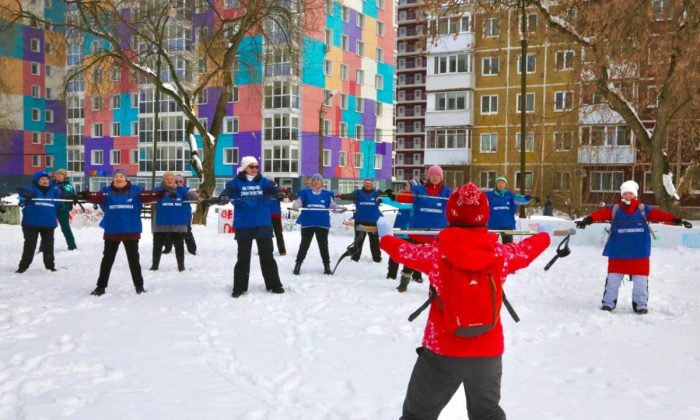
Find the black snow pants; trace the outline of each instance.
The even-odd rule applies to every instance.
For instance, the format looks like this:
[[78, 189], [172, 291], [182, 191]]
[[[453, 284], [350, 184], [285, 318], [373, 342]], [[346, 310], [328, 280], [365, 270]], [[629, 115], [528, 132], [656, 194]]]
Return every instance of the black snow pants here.
[[111, 271], [120, 243], [123, 243], [127, 257], [130, 272], [134, 286], [138, 289], [143, 287], [143, 280], [140, 263], [138, 250], [139, 240], [113, 241], [104, 240], [104, 247], [103, 256], [100, 268], [100, 272], [97, 285], [99, 287], [107, 288]]

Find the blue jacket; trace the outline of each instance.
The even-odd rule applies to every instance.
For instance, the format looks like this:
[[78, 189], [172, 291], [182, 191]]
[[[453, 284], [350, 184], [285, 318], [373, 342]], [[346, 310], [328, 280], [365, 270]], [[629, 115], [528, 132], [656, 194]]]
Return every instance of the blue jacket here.
[[103, 229], [105, 234], [123, 234], [142, 233], [142, 227], [141, 216], [142, 204], [140, 195], [143, 191], [143, 188], [136, 185], [132, 185], [123, 193], [118, 193], [109, 186], [103, 188], [101, 192], [105, 194], [104, 202], [100, 206], [105, 214], [100, 224]]
[[308, 188], [299, 192], [298, 198], [302, 203], [302, 209], [319, 209], [317, 210], [301, 210], [301, 214], [297, 220], [297, 224], [301, 224], [302, 228], [309, 227], [315, 227], [330, 228], [330, 212], [322, 209], [330, 209], [334, 195], [332, 191], [322, 190], [318, 194], [314, 194], [312, 189]]
[[425, 185], [419, 185], [411, 188], [411, 192], [414, 194], [413, 209], [413, 219], [410, 224], [413, 229], [444, 229], [448, 224], [446, 214], [447, 200], [452, 192], [451, 188], [443, 186], [438, 194], [434, 198], [429, 195]]
[[234, 208], [234, 229], [262, 227], [272, 227], [271, 221], [270, 200], [276, 200], [276, 195], [279, 191], [279, 187], [273, 182], [259, 174], [251, 182], [247, 178], [245, 172], [240, 172], [237, 176], [227, 183], [225, 189], [221, 195], [229, 198]]
[[[156, 203], [156, 225], [189, 225], [192, 215], [191, 207], [189, 203], [183, 203], [186, 199], [190, 188], [182, 186], [175, 189], [176, 196], [172, 197], [166, 194]], [[153, 191], [165, 191], [163, 187], [158, 187]]]
[[494, 189], [486, 192], [489, 203], [490, 211], [488, 226], [489, 229], [502, 229], [513, 230], [516, 226], [515, 215], [518, 205], [524, 205], [529, 203], [531, 199], [513, 193], [507, 189], [500, 192]]
[[[52, 181], [51, 184], [64, 194], [71, 194], [76, 193], [71, 183], [67, 180], [63, 182], [58, 182]], [[71, 211], [73, 205], [72, 203], [62, 202], [64, 203], [59, 203], [56, 207], [58, 213], [66, 214]]]
[[378, 196], [379, 198], [379, 191], [375, 189], [367, 192], [362, 189], [357, 189], [352, 193], [354, 196], [354, 203], [356, 208], [355, 217], [355, 223], [370, 223], [375, 224], [381, 215], [377, 201]]
[[[55, 228], [57, 225], [57, 207], [63, 203], [49, 201], [33, 200], [26, 200], [24, 203], [22, 222], [22, 226], [28, 227], [45, 228]], [[62, 192], [53, 186], [48, 187], [44, 193], [36, 183], [32, 183], [19, 191], [20, 197], [52, 199], [61, 198]]]
[[[628, 215], [620, 208], [614, 216], [610, 229], [610, 235], [603, 251], [603, 255], [614, 259], [632, 259], [649, 258], [651, 251], [651, 242], [649, 226], [639, 207], [635, 212]], [[644, 209], [647, 214], [652, 208], [645, 205]]]

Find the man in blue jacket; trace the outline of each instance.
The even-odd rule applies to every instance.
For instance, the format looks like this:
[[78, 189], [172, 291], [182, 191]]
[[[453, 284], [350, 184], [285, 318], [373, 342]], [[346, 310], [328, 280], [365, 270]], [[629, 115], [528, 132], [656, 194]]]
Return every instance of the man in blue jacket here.
[[374, 262], [381, 262], [381, 250], [379, 247], [379, 238], [376, 232], [368, 232], [361, 230], [361, 226], [373, 227], [377, 227], [377, 220], [382, 216], [378, 202], [380, 192], [374, 188], [374, 181], [370, 178], [363, 179], [363, 187], [352, 192], [352, 193], [338, 195], [341, 200], [352, 200], [355, 205], [355, 243], [360, 250], [350, 258], [354, 261], [359, 261], [362, 252], [365, 236], [369, 235], [370, 250]]
[[[516, 226], [515, 214], [517, 210], [517, 206], [529, 204], [531, 197], [530, 195], [523, 196], [515, 194], [506, 188], [507, 184], [507, 178], [501, 175], [496, 178], [495, 185], [495, 189], [485, 192], [488, 198], [490, 209], [490, 215], [488, 225], [489, 230], [514, 230]], [[501, 234], [502, 244], [511, 243], [513, 240], [513, 235]]]

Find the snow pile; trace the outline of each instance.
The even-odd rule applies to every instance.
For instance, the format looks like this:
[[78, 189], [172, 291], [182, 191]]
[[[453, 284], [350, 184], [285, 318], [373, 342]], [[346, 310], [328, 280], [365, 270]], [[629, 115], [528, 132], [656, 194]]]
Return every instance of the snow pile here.
[[[19, 226], [1, 225], [0, 338], [0, 419], [393, 419], [398, 418], [427, 315], [410, 324], [405, 318], [427, 297], [427, 284], [412, 283], [405, 294], [396, 293], [397, 281], [386, 279], [386, 256], [381, 264], [373, 264], [366, 245], [359, 264], [345, 259], [334, 276], [323, 276], [317, 246], [312, 245], [299, 277], [291, 274], [300, 237], [299, 231], [285, 232], [288, 256], [276, 258], [287, 294], [277, 296], [265, 292], [257, 259], [253, 256], [249, 293], [237, 300], [230, 297], [236, 246], [232, 235], [216, 235], [216, 215], [211, 211], [209, 227], [193, 226], [199, 255], [186, 257], [187, 272], [177, 273], [174, 255], [163, 255], [160, 272], [149, 272], [152, 236], [145, 231], [140, 247], [147, 294], [135, 295], [123, 250], [118, 253], [106, 295], [100, 298], [89, 296], [97, 277], [102, 249], [102, 229], [91, 227], [74, 230], [79, 249], [70, 253], [57, 229], [56, 273], [45, 272], [38, 257], [24, 275], [15, 274], [23, 237]], [[682, 247], [653, 249], [649, 315], [632, 314], [629, 284], [622, 286], [619, 305], [614, 314], [598, 310], [607, 267], [599, 246], [571, 245], [572, 255], [558, 261], [548, 273], [541, 270], [555, 252], [548, 250], [531, 267], [509, 278], [505, 289], [522, 320], [518, 325], [504, 315], [506, 338], [502, 404], [510, 419], [700, 419], [700, 404], [694, 396], [700, 385], [697, 326], [700, 321], [700, 251]], [[466, 419], [464, 395], [459, 391], [441, 416], [441, 420]], [[331, 232], [330, 239], [333, 264], [351, 241], [351, 234]]]

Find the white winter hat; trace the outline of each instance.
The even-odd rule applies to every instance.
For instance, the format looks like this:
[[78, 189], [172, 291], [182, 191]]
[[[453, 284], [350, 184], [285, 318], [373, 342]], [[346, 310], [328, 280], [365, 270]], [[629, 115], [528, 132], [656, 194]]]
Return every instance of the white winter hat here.
[[628, 180], [628, 181], [623, 182], [620, 188], [620, 192], [622, 196], [625, 192], [629, 192], [633, 193], [635, 197], [639, 197], [638, 196], [639, 185], [636, 182], [632, 180]]
[[241, 161], [238, 170], [239, 174], [241, 172], [250, 165], [253, 164], [259, 165], [257, 159], [252, 156], [246, 156], [241, 159]]

